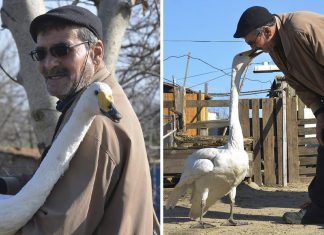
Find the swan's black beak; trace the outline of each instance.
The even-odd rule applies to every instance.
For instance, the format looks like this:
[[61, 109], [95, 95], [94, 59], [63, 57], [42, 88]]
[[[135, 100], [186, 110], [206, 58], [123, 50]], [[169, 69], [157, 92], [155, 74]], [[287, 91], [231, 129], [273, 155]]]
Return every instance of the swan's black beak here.
[[107, 112], [101, 109], [100, 109], [102, 113], [113, 121], [117, 123], [119, 123], [119, 122], [122, 117], [122, 115], [120, 114], [112, 103], [110, 103], [109, 107], [109, 111]]
[[122, 115], [118, 112], [116, 108], [113, 104], [113, 97], [110, 95], [106, 93], [102, 92], [97, 92], [99, 106], [102, 113], [104, 115], [111, 119], [113, 121], [117, 123], [119, 122], [122, 117]]

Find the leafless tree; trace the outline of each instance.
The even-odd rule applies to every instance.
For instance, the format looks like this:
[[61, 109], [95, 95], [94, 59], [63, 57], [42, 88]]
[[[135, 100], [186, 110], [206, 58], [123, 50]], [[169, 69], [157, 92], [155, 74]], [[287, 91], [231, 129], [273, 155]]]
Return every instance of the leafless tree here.
[[0, 35], [0, 40], [5, 43], [0, 47], [0, 108], [1, 112], [0, 119], [0, 142], [2, 146], [7, 146], [24, 147], [22, 146], [34, 147], [37, 142], [32, 128], [28, 105], [26, 101], [26, 95], [21, 86], [17, 85], [17, 81], [11, 76], [15, 76], [17, 72], [18, 61], [17, 60], [17, 52], [14, 46], [14, 41], [10, 38], [8, 33], [2, 32]]
[[138, 7], [133, 9], [132, 15], [138, 17], [131, 17], [128, 28], [126, 32], [122, 46], [116, 71], [119, 81], [128, 95], [138, 115], [141, 122], [150, 156], [159, 155], [159, 151], [153, 151], [152, 146], [159, 146], [159, 136], [160, 130], [159, 126], [160, 120], [160, 91], [159, 87], [160, 81], [160, 30], [159, 7], [158, 3], [153, 0], [148, 1], [149, 9], [146, 11]]

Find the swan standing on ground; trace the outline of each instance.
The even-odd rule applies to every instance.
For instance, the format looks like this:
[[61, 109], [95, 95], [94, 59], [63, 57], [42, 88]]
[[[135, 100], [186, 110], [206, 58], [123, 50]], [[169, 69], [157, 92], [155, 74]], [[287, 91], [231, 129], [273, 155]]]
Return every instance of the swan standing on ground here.
[[206, 228], [208, 225], [202, 222], [202, 217], [213, 204], [224, 196], [229, 194], [230, 202], [230, 216], [226, 225], [235, 225], [244, 224], [234, 220], [233, 215], [233, 208], [235, 203], [236, 187], [244, 180], [249, 168], [249, 162], [247, 153], [244, 149], [244, 143], [242, 131], [239, 119], [239, 114], [238, 107], [240, 78], [248, 65], [257, 54], [253, 51], [248, 51], [238, 54], [234, 57], [232, 66], [231, 87], [230, 121], [229, 128], [229, 139], [227, 145], [216, 148], [207, 148], [201, 149], [195, 152], [188, 157], [185, 164], [184, 169], [179, 182], [169, 196], [166, 205], [166, 209], [174, 208], [179, 198], [185, 194], [188, 189], [192, 189], [191, 202], [190, 219], [199, 219], [199, 223], [196, 227]]
[[0, 235], [12, 235], [28, 222], [36, 212], [44, 203], [55, 184], [67, 169], [70, 161], [74, 155], [96, 115], [100, 114], [104, 114], [115, 122], [119, 122], [121, 116], [114, 107], [111, 88], [106, 83], [95, 82], [88, 87], [83, 93], [73, 111], [72, 115], [55, 140], [41, 164], [29, 182], [14, 196], [0, 195]]

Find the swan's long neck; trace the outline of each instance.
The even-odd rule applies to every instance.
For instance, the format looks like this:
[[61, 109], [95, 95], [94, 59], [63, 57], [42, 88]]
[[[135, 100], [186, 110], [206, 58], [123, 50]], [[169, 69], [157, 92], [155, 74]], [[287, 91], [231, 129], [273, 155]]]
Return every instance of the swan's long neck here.
[[247, 56], [243, 56], [239, 54], [234, 57], [232, 66], [231, 87], [230, 112], [229, 136], [228, 148], [232, 148], [242, 150], [244, 150], [244, 142], [242, 130], [240, 123], [239, 116], [239, 106], [238, 108], [239, 100], [239, 89], [241, 76], [252, 59]]
[[94, 116], [82, 111], [81, 102], [78, 102], [69, 120], [63, 128], [58, 136], [53, 143], [49, 151], [32, 178], [17, 194], [6, 199], [0, 200], [0, 235], [8, 235], [13, 234], [31, 219], [31, 218], [44, 203], [47, 197], [57, 181], [68, 167], [70, 161], [74, 155], [79, 145], [83, 139], [93, 120]]

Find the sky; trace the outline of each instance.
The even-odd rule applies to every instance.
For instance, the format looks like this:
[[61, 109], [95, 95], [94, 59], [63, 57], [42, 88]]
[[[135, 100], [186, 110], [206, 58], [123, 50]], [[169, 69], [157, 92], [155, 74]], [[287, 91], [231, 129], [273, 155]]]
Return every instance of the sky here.
[[[323, 1], [317, 0], [265, 0], [261, 1], [253, 0], [203, 0], [199, 1], [195, 0], [163, 0], [163, 22], [162, 26], [163, 34], [163, 52], [161, 61], [163, 61], [163, 81], [170, 82], [174, 78], [177, 84], [183, 85], [187, 60], [187, 54], [190, 53], [191, 58], [189, 61], [186, 87], [196, 91], [204, 91], [204, 83], [208, 81], [208, 93], [228, 93], [230, 89], [230, 76], [224, 75], [224, 71], [229, 74], [233, 58], [237, 53], [250, 49], [243, 39], [234, 39], [233, 35], [236, 29], [237, 23], [242, 13], [248, 8], [252, 6], [261, 6], [265, 7], [272, 13], [281, 13], [306, 10], [324, 14], [324, 8]], [[265, 62], [273, 64], [272, 60], [268, 54], [263, 53], [254, 59], [248, 69], [241, 91], [249, 91], [269, 89], [274, 78], [278, 75], [284, 75], [280, 72], [276, 73], [253, 73], [253, 70], [256, 65]], [[241, 97], [244, 98], [262, 98], [266, 97], [267, 93], [262, 93], [257, 95]], [[230, 99], [227, 97], [222, 97], [216, 99]], [[191, 42], [193, 41], [209, 41], [207, 42]], [[225, 42], [214, 42], [216, 41], [227, 41]]]

